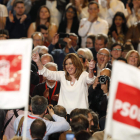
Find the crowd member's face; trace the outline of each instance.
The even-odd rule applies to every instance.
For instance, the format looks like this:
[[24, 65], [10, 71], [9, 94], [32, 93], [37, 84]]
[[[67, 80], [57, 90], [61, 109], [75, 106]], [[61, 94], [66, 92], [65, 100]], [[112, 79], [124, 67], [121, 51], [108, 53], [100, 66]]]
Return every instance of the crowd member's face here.
[[43, 45], [43, 41], [41, 35], [36, 34], [36, 35], [33, 36], [33, 42], [35, 48], [37, 45]]
[[140, 5], [140, 0], [134, 0], [132, 1], [133, 5], [134, 8], [138, 8]]
[[97, 18], [98, 17], [99, 9], [97, 5], [96, 4], [93, 4], [89, 5], [88, 11], [90, 16], [91, 15], [93, 16], [91, 17]]
[[97, 54], [97, 60], [99, 65], [106, 63], [109, 61], [109, 52], [107, 50], [103, 49], [104, 50], [100, 50]]
[[122, 53], [122, 57], [125, 58], [127, 53], [129, 52], [127, 51], [123, 51]]
[[93, 117], [91, 113], [88, 113], [88, 119], [89, 123], [89, 127], [90, 129], [91, 125], [95, 125], [93, 123]]
[[123, 17], [117, 16], [116, 15], [115, 22], [116, 27], [121, 27], [124, 21], [122, 18]]
[[44, 56], [46, 57], [42, 57], [41, 60], [42, 65], [44, 65], [48, 63], [49, 62], [51, 62], [51, 60], [49, 56]]
[[23, 3], [17, 3], [15, 7], [14, 8], [15, 11], [17, 16], [22, 16], [23, 15], [25, 11], [25, 7]]
[[75, 13], [73, 9], [71, 8], [69, 8], [66, 12], [66, 16], [67, 20], [73, 19], [75, 15]]
[[76, 71], [76, 68], [73, 64], [71, 59], [70, 58], [66, 60], [65, 64], [65, 68], [67, 72], [68, 72], [70, 76], [74, 76]]
[[97, 53], [101, 48], [105, 48], [106, 46], [106, 44], [104, 44], [104, 40], [103, 39], [101, 40], [97, 40], [99, 39], [95, 40], [95, 49]]
[[75, 36], [70, 36], [68, 37], [72, 40], [71, 41], [73, 47], [77, 46], [77, 37]]
[[49, 12], [47, 8], [41, 8], [40, 13], [40, 19], [46, 19], [50, 17], [50, 16]]
[[132, 52], [134, 53], [131, 53], [127, 60], [128, 64], [132, 65], [137, 67], [138, 66], [138, 62], [139, 56], [136, 52]]
[[3, 34], [0, 34], [0, 40], [4, 40], [8, 38], [7, 35]]
[[43, 34], [45, 42], [47, 40], [48, 36], [48, 30], [41, 29], [41, 33]]
[[[58, 70], [54, 67], [52, 66], [51, 65], [48, 69], [52, 71], [56, 71]], [[51, 83], [54, 83], [56, 81], [52, 80], [47, 80]]]
[[93, 46], [93, 44], [92, 39], [88, 38], [87, 37], [86, 46], [88, 48], [94, 47]]
[[114, 47], [113, 48], [111, 52], [112, 57], [115, 59], [119, 58], [120, 56], [121, 58], [122, 51], [121, 46], [118, 45]]

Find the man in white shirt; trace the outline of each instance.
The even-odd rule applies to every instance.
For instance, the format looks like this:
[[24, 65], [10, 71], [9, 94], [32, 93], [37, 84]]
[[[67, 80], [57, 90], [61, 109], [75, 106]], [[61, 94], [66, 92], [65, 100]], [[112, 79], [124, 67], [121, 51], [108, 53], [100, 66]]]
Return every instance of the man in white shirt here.
[[[48, 140], [48, 136], [53, 133], [66, 131], [70, 129], [70, 127], [68, 123], [65, 118], [61, 117], [58, 117], [60, 116], [54, 114], [54, 112], [52, 108], [46, 107], [48, 106], [48, 102], [46, 98], [45, 97], [36, 95], [37, 96], [34, 96], [31, 100], [31, 115], [28, 115], [27, 121], [26, 136], [29, 139], [31, 139], [30, 132], [30, 127], [32, 123], [35, 119], [40, 119], [44, 121], [46, 125], [47, 126], [46, 131], [47, 132], [44, 137], [43, 140]], [[17, 128], [18, 130], [18, 125], [20, 121], [23, 116], [24, 115], [21, 115], [17, 118], [16, 119], [14, 123], [14, 131], [16, 134]], [[55, 122], [50, 121], [43, 119], [43, 118], [47, 111], [48, 108], [49, 113], [55, 121]], [[22, 132], [21, 131], [21, 136], [23, 136], [23, 131], [22, 131], [25, 124], [24, 123], [23, 121], [23, 125], [21, 130]], [[18, 132], [18, 137], [20, 134], [20, 132]]]
[[86, 47], [85, 41], [86, 42], [87, 35], [93, 34], [95, 35], [99, 34], [103, 34], [107, 35], [108, 31], [108, 25], [107, 21], [104, 20], [98, 17], [99, 10], [99, 6], [97, 2], [93, 1], [89, 2], [88, 8], [89, 16], [88, 18], [84, 18], [80, 21], [80, 25], [78, 33], [80, 34], [78, 35], [82, 37], [82, 47]]
[[108, 23], [110, 27], [112, 23], [112, 20], [114, 16], [117, 12], [121, 12], [124, 13], [125, 16], [128, 16], [127, 10], [125, 9], [124, 5], [121, 1], [117, 0], [100, 0], [100, 4], [99, 9], [100, 7], [99, 17], [103, 18], [103, 19], [107, 20]]
[[5, 5], [0, 4], [0, 29], [4, 29], [5, 27], [6, 21], [6, 17], [8, 17], [8, 13], [7, 9]]
[[60, 12], [57, 8], [57, 1], [55, 0], [48, 0], [46, 1], [46, 5], [49, 9], [51, 14], [50, 18], [51, 17], [50, 21], [51, 19], [51, 23], [55, 23], [58, 28], [59, 26], [59, 24], [61, 20], [61, 16], [62, 16]]

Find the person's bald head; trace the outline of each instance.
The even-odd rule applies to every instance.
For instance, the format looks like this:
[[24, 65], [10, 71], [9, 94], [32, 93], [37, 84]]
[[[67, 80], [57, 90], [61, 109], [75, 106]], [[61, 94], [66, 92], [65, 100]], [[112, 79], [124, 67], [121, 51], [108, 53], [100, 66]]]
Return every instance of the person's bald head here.
[[105, 75], [109, 77], [111, 77], [111, 70], [109, 68], [105, 68], [101, 70], [100, 75]]
[[44, 65], [48, 63], [49, 62], [54, 62], [52, 55], [48, 54], [43, 54], [45, 55], [42, 55], [41, 59], [41, 63]]

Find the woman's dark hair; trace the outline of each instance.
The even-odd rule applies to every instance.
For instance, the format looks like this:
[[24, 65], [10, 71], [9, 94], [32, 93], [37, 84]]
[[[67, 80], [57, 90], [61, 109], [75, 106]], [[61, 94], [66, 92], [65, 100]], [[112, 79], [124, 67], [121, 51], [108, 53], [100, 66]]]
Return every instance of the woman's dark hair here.
[[115, 22], [116, 17], [118, 16], [122, 18], [124, 22], [122, 24], [122, 33], [125, 34], [127, 33], [128, 28], [126, 23], [126, 19], [123, 13], [121, 12], [117, 12], [114, 16], [112, 24], [109, 30], [108, 36], [109, 35], [113, 36], [112, 35], [112, 32], [115, 31], [118, 35], [116, 27]]
[[74, 14], [72, 26], [70, 30], [71, 33], [74, 33], [78, 35], [79, 21], [77, 14], [77, 12], [75, 6], [71, 5], [66, 8], [68, 9], [66, 9], [63, 17], [58, 30], [58, 34], [60, 32], [66, 33], [67, 23], [67, 21], [66, 14], [69, 9], [70, 9], [71, 7], [74, 12]]
[[[40, 7], [37, 14], [36, 21], [36, 29], [40, 24], [40, 12], [42, 8], [46, 8], [48, 11], [50, 15], [50, 10], [48, 9], [46, 5], [44, 5]], [[50, 16], [47, 21], [48, 22], [50, 23]]]

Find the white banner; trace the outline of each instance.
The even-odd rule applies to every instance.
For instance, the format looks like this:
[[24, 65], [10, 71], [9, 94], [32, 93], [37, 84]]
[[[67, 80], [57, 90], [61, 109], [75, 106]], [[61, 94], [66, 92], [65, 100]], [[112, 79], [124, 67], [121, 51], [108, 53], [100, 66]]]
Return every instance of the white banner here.
[[31, 56], [32, 44], [32, 40], [30, 39], [17, 39], [19, 40], [13, 39], [15, 40], [1, 40], [0, 43], [0, 108], [3, 109], [8, 109], [19, 108], [27, 106], [28, 102], [29, 93], [30, 75]]
[[108, 135], [112, 137], [113, 140], [140, 140], [140, 71], [139, 69], [127, 64], [120, 62], [113, 62], [113, 67], [111, 81], [111, 85], [109, 95], [109, 102], [108, 107], [106, 124], [105, 131], [105, 137]]

